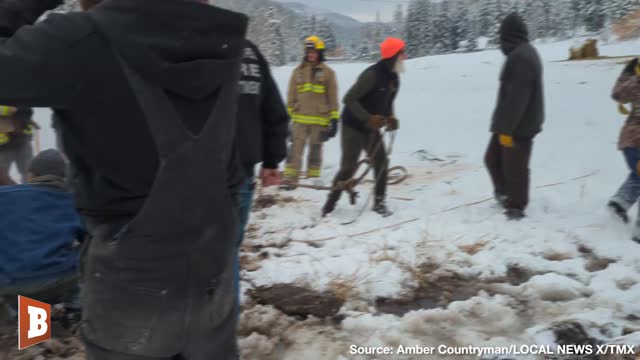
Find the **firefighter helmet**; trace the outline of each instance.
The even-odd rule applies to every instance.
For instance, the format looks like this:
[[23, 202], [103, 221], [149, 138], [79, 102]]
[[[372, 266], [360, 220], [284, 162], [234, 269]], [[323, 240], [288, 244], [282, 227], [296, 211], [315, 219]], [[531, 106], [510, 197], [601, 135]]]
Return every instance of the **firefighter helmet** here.
[[316, 50], [321, 51], [325, 49], [325, 45], [322, 39], [321, 39], [317, 36], [313, 35], [315, 36], [310, 36], [305, 39], [305, 50]]

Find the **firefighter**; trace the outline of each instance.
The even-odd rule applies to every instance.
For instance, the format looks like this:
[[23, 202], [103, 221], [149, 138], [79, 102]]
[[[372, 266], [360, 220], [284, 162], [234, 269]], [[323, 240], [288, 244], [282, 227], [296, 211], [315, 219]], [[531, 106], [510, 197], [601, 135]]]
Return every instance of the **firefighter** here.
[[16, 183], [10, 176], [9, 172], [12, 164], [15, 164], [21, 177], [21, 183], [25, 183], [27, 178], [27, 169], [29, 164], [33, 157], [33, 151], [32, 142], [35, 129], [39, 128], [32, 118], [34, 111], [30, 108], [15, 108], [3, 106], [0, 109], [0, 120], [3, 124], [0, 127], [0, 186], [5, 185], [15, 185]]
[[292, 144], [285, 170], [285, 189], [293, 189], [299, 178], [302, 160], [306, 144], [309, 143], [307, 166], [307, 176], [311, 178], [317, 178], [321, 177], [323, 143], [337, 135], [339, 114], [338, 95], [338, 90], [335, 72], [324, 63], [324, 42], [316, 36], [310, 36], [305, 41], [305, 55], [304, 60], [294, 71], [290, 80], [288, 92], [288, 110], [292, 120], [291, 139]]

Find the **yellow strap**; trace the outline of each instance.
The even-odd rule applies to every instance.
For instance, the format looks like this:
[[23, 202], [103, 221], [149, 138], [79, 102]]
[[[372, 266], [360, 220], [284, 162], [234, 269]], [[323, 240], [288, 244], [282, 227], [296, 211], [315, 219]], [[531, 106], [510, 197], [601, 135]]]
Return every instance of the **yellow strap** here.
[[285, 177], [293, 178], [298, 176], [298, 170], [294, 168], [289, 167], [285, 167], [285, 169], [284, 173]]
[[333, 120], [338, 120], [339, 118], [339, 112], [337, 111], [332, 111], [330, 114], [330, 119]]
[[618, 110], [620, 114], [625, 115], [629, 115], [631, 113], [629, 109], [626, 108], [624, 104], [620, 103], [618, 105]]
[[10, 106], [6, 106], [2, 105], [1, 107], [0, 105], [0, 115], [3, 116], [7, 116], [15, 114], [15, 112], [18, 110], [14, 107]]
[[3, 145], [9, 142], [9, 138], [8, 134], [4, 133], [0, 133], [0, 145]]
[[314, 93], [318, 93], [322, 94], [326, 93], [326, 86], [322, 85], [313, 84], [313, 91]]
[[298, 123], [312, 125], [317, 125], [328, 126], [330, 122], [330, 119], [328, 118], [323, 117], [319, 116], [307, 116], [299, 114], [292, 114], [291, 117], [292, 117], [292, 121]]
[[33, 135], [34, 132], [33, 125], [31, 124], [27, 126], [23, 132], [26, 135]]
[[308, 169], [307, 173], [308, 177], [312, 177], [316, 178], [321, 176], [321, 170], [319, 169]]
[[322, 94], [326, 93], [326, 87], [327, 86], [310, 83], [307, 83], [299, 85], [298, 84], [297, 89], [298, 93], [312, 92], [315, 93]]

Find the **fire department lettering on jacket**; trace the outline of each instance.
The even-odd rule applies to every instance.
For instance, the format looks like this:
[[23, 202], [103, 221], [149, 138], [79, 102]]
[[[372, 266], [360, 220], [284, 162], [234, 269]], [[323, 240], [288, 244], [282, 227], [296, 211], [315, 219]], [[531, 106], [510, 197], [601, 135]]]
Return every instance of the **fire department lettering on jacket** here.
[[241, 73], [241, 79], [239, 82], [240, 92], [241, 94], [256, 95], [260, 95], [262, 80], [262, 73], [259, 64], [255, 63], [257, 61], [257, 57], [253, 50], [249, 48], [246, 48], [244, 54], [243, 62], [240, 69]]

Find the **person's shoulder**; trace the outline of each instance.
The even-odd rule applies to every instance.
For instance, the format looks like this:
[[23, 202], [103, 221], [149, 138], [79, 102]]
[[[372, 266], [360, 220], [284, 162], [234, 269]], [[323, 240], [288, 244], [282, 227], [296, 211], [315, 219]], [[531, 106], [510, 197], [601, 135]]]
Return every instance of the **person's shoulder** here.
[[260, 52], [256, 44], [251, 41], [252, 40], [246, 39], [245, 38], [245, 43], [244, 45], [245, 49], [249, 49], [254, 52], [258, 53]]
[[533, 57], [538, 56], [538, 52], [534, 46], [531, 43], [527, 42], [528, 43], [524, 43], [512, 51], [511, 57], [516, 58], [522, 58]]
[[56, 13], [50, 14], [46, 19], [36, 24], [32, 29], [44, 33], [64, 44], [71, 45], [97, 32], [97, 28], [90, 18], [88, 13], [81, 12], [64, 13]]
[[335, 74], [335, 72], [333, 68], [324, 62], [323, 61], [320, 65], [324, 70], [331, 74]]
[[508, 57], [508, 62], [513, 63], [522, 63], [532, 65], [534, 65], [540, 62], [539, 52], [529, 43], [525, 43], [513, 50], [513, 51]]
[[376, 65], [377, 64], [374, 64], [365, 69], [360, 75], [360, 79], [375, 79], [378, 69]]
[[245, 60], [253, 60], [258, 62], [262, 64], [267, 64], [268, 62], [264, 57], [258, 46], [250, 40], [246, 39], [245, 42], [243, 58]]

